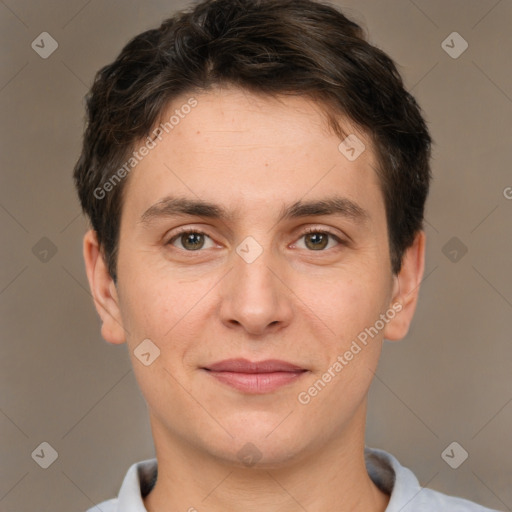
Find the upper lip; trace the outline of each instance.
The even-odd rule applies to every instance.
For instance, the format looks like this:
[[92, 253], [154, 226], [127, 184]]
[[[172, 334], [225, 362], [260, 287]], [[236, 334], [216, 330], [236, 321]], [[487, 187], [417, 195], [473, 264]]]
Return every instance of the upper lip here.
[[261, 373], [284, 372], [290, 372], [305, 371], [305, 369], [282, 360], [272, 359], [254, 362], [248, 360], [243, 358], [239, 358], [235, 359], [229, 359], [217, 362], [204, 367], [205, 369], [213, 371], [220, 371], [242, 373]]

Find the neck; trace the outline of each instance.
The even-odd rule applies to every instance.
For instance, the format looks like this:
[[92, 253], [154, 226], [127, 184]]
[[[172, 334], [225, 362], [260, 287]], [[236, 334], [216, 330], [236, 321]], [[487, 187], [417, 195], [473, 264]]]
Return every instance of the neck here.
[[390, 497], [378, 489], [368, 475], [364, 458], [365, 404], [349, 428], [335, 439], [324, 441], [304, 455], [292, 457], [289, 461], [262, 467], [241, 467], [197, 448], [170, 434], [155, 418], [151, 417], [152, 428], [158, 463], [158, 477], [154, 488], [144, 499], [144, 504], [148, 512], [166, 512], [175, 510], [221, 512], [237, 509], [247, 512], [275, 512], [319, 512], [325, 510], [379, 512], [385, 512]]

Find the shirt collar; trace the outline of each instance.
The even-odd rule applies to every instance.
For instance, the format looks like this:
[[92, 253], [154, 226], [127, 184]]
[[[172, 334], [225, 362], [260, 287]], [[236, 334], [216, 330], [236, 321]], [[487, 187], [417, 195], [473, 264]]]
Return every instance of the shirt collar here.
[[131, 465], [123, 481], [118, 497], [117, 511], [122, 512], [147, 512], [144, 504], [143, 499], [149, 492], [152, 488], [156, 480], [157, 472], [157, 458], [151, 458]]
[[422, 489], [417, 478], [411, 470], [401, 465], [399, 461], [392, 455], [386, 451], [374, 448], [365, 447], [365, 458], [367, 470], [372, 481], [383, 491], [390, 495], [390, 500], [385, 512], [396, 512], [400, 511], [404, 512], [404, 508], [419, 494]]
[[[412, 471], [401, 465], [395, 457], [383, 450], [365, 447], [365, 460], [368, 473], [373, 482], [383, 491], [391, 495], [386, 512], [397, 512], [411, 502], [421, 490], [419, 483]], [[150, 492], [156, 480], [157, 474], [157, 458], [151, 458], [131, 465], [123, 481], [118, 497], [117, 512], [148, 512], [144, 506], [143, 498]]]

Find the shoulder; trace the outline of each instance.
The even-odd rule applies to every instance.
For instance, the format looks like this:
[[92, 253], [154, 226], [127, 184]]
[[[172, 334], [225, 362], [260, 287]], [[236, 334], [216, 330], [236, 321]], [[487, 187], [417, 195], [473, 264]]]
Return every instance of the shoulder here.
[[117, 497], [100, 503], [87, 510], [86, 512], [145, 512], [146, 510], [144, 506], [143, 499], [150, 491], [156, 481], [158, 467], [156, 458], [153, 458], [134, 463], [130, 466], [125, 476]]
[[463, 512], [500, 512], [494, 509], [490, 509], [471, 501], [461, 498], [448, 495], [431, 489], [423, 488], [420, 491], [403, 510], [403, 512], [424, 512], [436, 511]]
[[449, 495], [420, 486], [419, 481], [411, 470], [403, 465], [391, 454], [379, 449], [365, 447], [365, 459], [369, 475], [379, 488], [391, 496], [386, 512], [478, 512], [500, 512], [482, 506], [469, 500]]

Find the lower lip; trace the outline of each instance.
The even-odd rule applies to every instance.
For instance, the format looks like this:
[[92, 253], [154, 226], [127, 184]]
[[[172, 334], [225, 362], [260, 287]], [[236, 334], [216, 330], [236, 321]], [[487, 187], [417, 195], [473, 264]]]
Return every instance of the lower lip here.
[[211, 376], [224, 383], [234, 388], [244, 392], [256, 394], [261, 394], [273, 391], [279, 388], [295, 381], [303, 375], [307, 371], [291, 372], [253, 373], [241, 373], [237, 372], [217, 371], [206, 370]]

